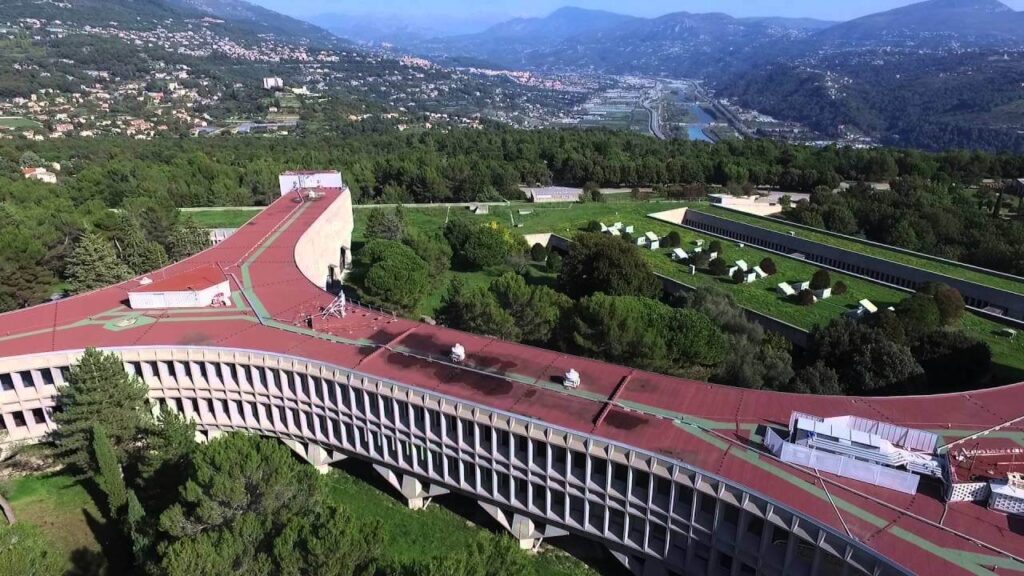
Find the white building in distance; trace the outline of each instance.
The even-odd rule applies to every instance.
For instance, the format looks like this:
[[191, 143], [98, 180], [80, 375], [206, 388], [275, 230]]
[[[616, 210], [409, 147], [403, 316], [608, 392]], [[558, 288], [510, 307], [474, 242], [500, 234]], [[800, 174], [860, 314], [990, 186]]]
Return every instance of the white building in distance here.
[[344, 189], [341, 173], [337, 171], [293, 171], [283, 173], [279, 176], [279, 180], [281, 196], [300, 190], [307, 189], [327, 188]]
[[265, 90], [282, 89], [284, 86], [283, 80], [278, 77], [264, 77], [263, 80], [263, 87]]

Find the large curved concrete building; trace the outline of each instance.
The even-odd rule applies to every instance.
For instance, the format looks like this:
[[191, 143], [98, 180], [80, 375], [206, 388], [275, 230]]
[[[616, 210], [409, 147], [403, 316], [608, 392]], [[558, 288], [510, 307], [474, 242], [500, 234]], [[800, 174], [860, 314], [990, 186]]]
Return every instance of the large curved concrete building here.
[[[730, 388], [658, 375], [422, 324], [348, 305], [345, 317], [320, 317], [335, 298], [321, 287], [348, 247], [352, 226], [350, 195], [343, 189], [328, 189], [313, 199], [287, 194], [215, 248], [148, 276], [164, 287], [200, 268], [221, 270], [231, 289], [220, 307], [132, 310], [127, 295], [141, 285], [139, 280], [0, 316], [0, 415], [10, 440], [39, 439], [51, 429], [51, 412], [67, 369], [88, 346], [114, 351], [149, 387], [151, 399], [193, 417], [205, 434], [245, 430], [282, 439], [318, 467], [351, 456], [369, 461], [416, 507], [450, 491], [475, 498], [526, 547], [542, 538], [572, 533], [600, 541], [637, 574], [1024, 574], [1024, 521], [970, 502], [947, 502], [953, 478], [924, 478], [913, 494], [788, 462], [763, 446], [799, 412], [824, 417], [849, 416], [893, 430], [916, 429], [934, 434], [941, 445], [960, 440], [974, 454], [1003, 454], [980, 468], [1012, 468], [1023, 442], [1024, 388], [1019, 385], [973, 393], [924, 398], [852, 398], [799, 396]], [[465, 361], [453, 363], [450, 352], [457, 342], [465, 348]], [[564, 386], [563, 374], [579, 373], [580, 387]], [[971, 481], [986, 473], [971, 466]]]

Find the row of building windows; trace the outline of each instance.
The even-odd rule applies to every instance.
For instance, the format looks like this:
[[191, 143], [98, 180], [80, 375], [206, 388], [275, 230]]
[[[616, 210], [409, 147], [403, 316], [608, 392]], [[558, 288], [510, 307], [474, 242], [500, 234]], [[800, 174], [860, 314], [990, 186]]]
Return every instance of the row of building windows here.
[[[147, 378], [158, 377], [165, 404], [207, 425], [263, 431], [269, 435], [307, 440], [335, 446], [456, 489], [475, 494], [574, 529], [586, 531], [691, 569], [694, 565], [731, 570], [735, 558], [725, 551], [745, 550], [748, 558], [762, 549], [762, 541], [771, 544], [760, 559], [762, 570], [778, 574], [784, 566], [790, 533], [709, 494], [611, 460], [553, 444], [334, 381], [287, 370], [202, 362], [159, 361], [129, 363], [128, 369]], [[201, 397], [203, 391], [186, 381], [198, 376], [214, 387], [227, 381], [267, 383], [279, 393], [258, 393], [255, 400]], [[801, 560], [785, 567], [788, 573], [807, 572], [811, 561]], [[36, 410], [12, 415], [15, 425], [24, 425], [26, 414], [35, 419]], [[740, 564], [739, 571], [753, 570], [754, 564]]]

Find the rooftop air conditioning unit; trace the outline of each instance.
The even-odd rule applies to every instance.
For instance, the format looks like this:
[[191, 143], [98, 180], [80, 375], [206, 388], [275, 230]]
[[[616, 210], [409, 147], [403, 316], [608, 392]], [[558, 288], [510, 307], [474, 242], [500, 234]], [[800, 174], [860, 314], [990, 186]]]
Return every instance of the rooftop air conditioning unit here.
[[575, 369], [571, 369], [565, 374], [563, 383], [565, 387], [574, 389], [580, 387], [581, 381], [580, 375]]
[[451, 352], [451, 358], [452, 362], [457, 363], [463, 363], [466, 359], [466, 353], [465, 349], [462, 345], [457, 343], [452, 347]]
[[148, 277], [144, 277], [139, 280], [139, 284], [143, 286], [145, 286], [153, 283], [153, 280]]

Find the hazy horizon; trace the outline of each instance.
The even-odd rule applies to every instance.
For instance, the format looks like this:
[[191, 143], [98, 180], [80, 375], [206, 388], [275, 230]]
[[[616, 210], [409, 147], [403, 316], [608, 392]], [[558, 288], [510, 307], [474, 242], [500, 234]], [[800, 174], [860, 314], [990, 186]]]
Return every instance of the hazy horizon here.
[[[722, 12], [738, 17], [802, 17], [826, 20], [846, 20], [915, 3], [920, 0], [863, 0], [843, 2], [822, 2], [818, 0], [642, 0], [623, 7], [619, 0], [583, 0], [569, 1], [547, 0], [493, 0], [485, 5], [465, 0], [435, 0], [428, 2], [417, 0], [377, 0], [369, 10], [366, 3], [353, 0], [250, 0], [257, 4], [290, 15], [304, 17], [327, 13], [363, 15], [378, 15], [397, 14], [411, 17], [420, 16], [488, 17], [496, 22], [507, 18], [544, 16], [562, 7], [569, 6], [604, 10], [637, 16], [652, 17], [674, 12]], [[1005, 4], [1016, 10], [1024, 10], [1024, 0], [1002, 0]]]

